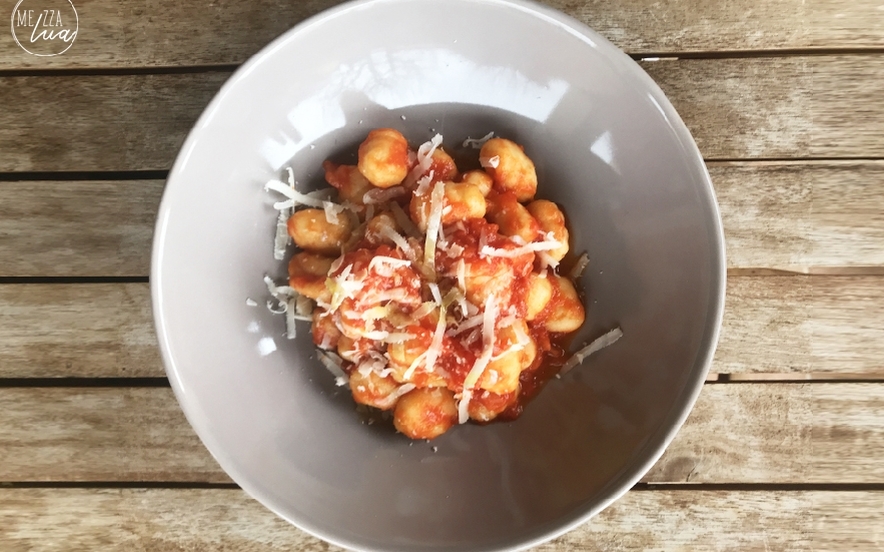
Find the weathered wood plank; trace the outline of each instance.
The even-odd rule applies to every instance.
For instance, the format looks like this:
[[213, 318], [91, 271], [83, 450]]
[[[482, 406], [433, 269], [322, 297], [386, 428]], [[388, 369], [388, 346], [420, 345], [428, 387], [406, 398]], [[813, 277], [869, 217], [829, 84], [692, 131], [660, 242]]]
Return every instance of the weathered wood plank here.
[[0, 276], [142, 276], [149, 272], [151, 244], [155, 219], [164, 185], [162, 180], [135, 180], [127, 181], [3, 182], [0, 189]]
[[884, 384], [785, 384], [708, 384], [684, 427], [661, 459], [644, 479], [649, 482], [738, 483], [778, 482], [783, 483], [876, 483], [884, 481], [884, 468], [879, 459], [884, 450], [884, 419], [880, 416], [884, 403]]
[[[858, 378], [884, 378], [884, 276], [731, 276], [728, 280], [725, 315], [712, 373], [753, 375], [830, 376], [847, 375]], [[148, 284], [68, 284], [0, 285], [0, 377], [162, 377], [164, 373], [158, 354], [152, 322]]]
[[726, 236], [728, 265], [735, 268], [769, 268], [806, 272], [825, 267], [863, 267], [884, 266], [884, 161], [807, 162], [708, 163], [720, 207]]
[[[879, 414], [884, 408], [884, 384], [821, 383], [817, 384], [746, 384], [707, 384], [691, 416], [665, 454], [644, 480], [653, 483], [884, 483], [884, 465], [879, 461], [884, 449], [884, 420]], [[218, 482], [229, 481], [190, 429], [168, 388], [8, 388], [0, 390], [0, 481], [165, 481]]]
[[664, 60], [643, 63], [642, 67], [657, 81], [684, 120], [706, 159], [820, 157], [877, 157], [884, 145], [884, 105], [877, 98], [878, 83], [884, 78], [884, 56], [821, 56], [817, 57], [789, 57], [712, 60]]
[[[242, 552], [289, 551], [313, 552], [339, 550], [295, 528], [238, 490], [152, 489], [0, 489], [0, 545], [5, 550], [53, 550], [62, 542], [66, 549], [115, 551], [152, 550], [201, 552], [222, 549]], [[586, 524], [535, 550], [586, 551], [676, 550], [714, 551], [774, 550], [785, 551], [824, 550], [875, 550], [884, 544], [884, 537], [874, 524], [884, 513], [884, 492], [781, 492], [747, 491], [742, 492], [654, 490], [630, 492]], [[90, 523], [81, 523], [87, 515]]]
[[[720, 205], [726, 236], [728, 265], [732, 268], [763, 268], [802, 272], [884, 266], [884, 177], [884, 161], [821, 162], [712, 162], [708, 164]], [[7, 182], [0, 185], [0, 276], [143, 276], [148, 274], [153, 226], [163, 187], [161, 180], [131, 181]]]
[[[736, 59], [662, 60], [642, 65], [659, 83], [687, 123], [706, 158], [867, 157], [877, 157], [884, 147], [884, 105], [874, 94], [884, 75], [884, 56], [858, 55]], [[0, 112], [0, 171], [105, 170], [168, 169], [187, 131], [229, 73], [211, 72], [182, 74], [105, 76], [0, 77], [0, 105], [13, 107]]]
[[712, 372], [732, 374], [813, 374], [824, 377], [829, 374], [852, 374], [856, 377], [884, 377], [884, 278], [877, 276], [733, 276], [728, 278], [725, 314]]
[[191, 430], [170, 388], [7, 388], [0, 391], [0, 466], [0, 481], [175, 481], [230, 482], [229, 478], [224, 474]]
[[[132, 2], [124, 7], [108, 0], [75, 3], [82, 27], [72, 48], [62, 56], [40, 58], [27, 54], [15, 44], [10, 33], [0, 34], [0, 69], [72, 68], [93, 67], [150, 67], [241, 63], [278, 35], [307, 17], [337, 4], [341, 0], [303, 0], [292, 2], [261, 0], [245, 3], [222, 2], [197, 6], [166, 0]], [[582, 21], [630, 53], [658, 53], [811, 48], [862, 48], [884, 46], [884, 24], [876, 1], [860, 0], [846, 4], [836, 0], [740, 1], [724, 3], [700, 3], [683, 0], [661, 3], [644, 0], [621, 2], [606, 0], [545, 0], [547, 4]]]
[[164, 375], [152, 322], [149, 285], [137, 283], [118, 284], [45, 284], [0, 286], [0, 377], [143, 377]]
[[0, 141], [0, 171], [70, 171], [168, 169], [188, 132], [198, 116], [231, 73], [225, 71], [183, 74], [107, 76], [0, 77]]

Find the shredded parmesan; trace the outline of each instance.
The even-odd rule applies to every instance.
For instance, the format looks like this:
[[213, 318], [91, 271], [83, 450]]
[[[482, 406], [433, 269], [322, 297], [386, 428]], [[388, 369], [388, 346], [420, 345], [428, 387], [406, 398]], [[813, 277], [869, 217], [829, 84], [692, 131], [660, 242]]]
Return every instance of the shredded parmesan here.
[[479, 326], [483, 324], [483, 315], [479, 314], [480, 315], [475, 315], [462, 321], [460, 324], [448, 331], [450, 336], [455, 336], [468, 330]]
[[415, 336], [406, 332], [391, 332], [382, 340], [386, 343], [402, 343], [409, 340], [414, 338]]
[[388, 409], [393, 407], [400, 397], [415, 389], [415, 384], [407, 383], [398, 387], [386, 397], [381, 402], [380, 406]]
[[493, 130], [483, 137], [478, 139], [473, 139], [469, 137], [463, 141], [462, 148], [470, 147], [474, 149], [480, 149], [489, 140], [495, 136]]
[[588, 254], [584, 252], [578, 259], [574, 266], [570, 272], [568, 277], [572, 280], [576, 280], [580, 278], [585, 270], [589, 263], [589, 259]]
[[420, 237], [420, 232], [416, 226], [398, 203], [394, 202], [391, 202], [390, 207], [394, 218], [399, 226], [406, 234], [408, 236], [415, 238]]
[[442, 348], [446, 325], [446, 310], [444, 305], [440, 305], [439, 316], [433, 338], [427, 351], [426, 362], [426, 369], [429, 373], [434, 371], [436, 361], [442, 353]]
[[355, 278], [350, 278], [352, 265], [348, 265], [336, 278], [331, 279], [332, 294], [331, 305], [331, 310], [337, 310], [345, 299], [354, 298], [364, 285], [364, 280]]
[[417, 163], [405, 179], [404, 184], [408, 187], [412, 186], [417, 180], [427, 172], [432, 164], [432, 156], [435, 151], [442, 142], [443, 138], [441, 134], [436, 134], [432, 139], [419, 146], [416, 159]]
[[384, 203], [407, 193], [407, 190], [401, 185], [384, 189], [382, 188], [375, 188], [367, 192], [363, 196], [363, 202], [367, 205]]
[[468, 389], [464, 389], [462, 393], [461, 392], [461, 397], [458, 403], [458, 423], [462, 424], [466, 423], [469, 419], [469, 404], [471, 400], [472, 396], [472, 391]]
[[494, 168], [496, 169], [499, 165], [500, 159], [498, 155], [488, 158], [480, 158], [480, 165], [485, 168]]
[[410, 260], [415, 260], [415, 252], [406, 239], [393, 229], [387, 226], [383, 226], [379, 232], [381, 236], [390, 239]]
[[334, 375], [338, 386], [344, 386], [348, 384], [349, 379], [346, 373], [342, 370], [343, 361], [337, 354], [317, 349], [317, 356], [324, 366]]
[[483, 339], [483, 349], [464, 381], [464, 389], [470, 389], [474, 388], [491, 359], [496, 338], [494, 329], [496, 320], [497, 310], [497, 304], [493, 295], [489, 295], [484, 305], [482, 335]]
[[442, 210], [444, 202], [444, 186], [442, 182], [437, 182], [434, 186], [431, 196], [430, 203], [430, 214], [428, 220], [428, 224], [424, 250], [424, 263], [431, 275], [435, 275], [435, 252], [438, 235], [441, 224]]
[[407, 267], [411, 265], [411, 261], [387, 256], [376, 256], [369, 262], [369, 270], [374, 270], [377, 266], [382, 264], [396, 268], [403, 267]]
[[274, 179], [265, 184], [265, 191], [275, 191], [289, 198], [290, 202], [281, 202], [274, 205], [274, 208], [280, 209], [290, 207], [299, 204], [317, 208], [324, 208], [324, 201], [299, 192], [295, 190], [289, 185]]
[[586, 346], [582, 348], [569, 358], [562, 367], [559, 373], [565, 374], [579, 364], [586, 358], [594, 353], [615, 343], [623, 334], [621, 329], [617, 327], [598, 338]]
[[435, 310], [436, 306], [435, 302], [424, 302], [411, 315], [415, 321], [419, 320], [425, 317]]
[[431, 282], [428, 285], [434, 300], [437, 305], [442, 305], [442, 297], [439, 289], [438, 284]]
[[286, 249], [291, 242], [291, 239], [287, 230], [287, 222], [290, 217], [292, 210], [289, 208], [279, 210], [274, 241], [274, 260], [282, 260], [285, 255]]
[[426, 194], [433, 180], [435, 171], [431, 170], [427, 174], [418, 179], [417, 184], [415, 191], [415, 196], [422, 196]]
[[338, 214], [344, 211], [344, 207], [340, 205], [334, 203], [330, 201], [322, 201], [322, 203], [325, 215], [326, 221], [332, 224], [338, 224]]
[[541, 262], [541, 269], [544, 270], [547, 268], [551, 268], [556, 269], [560, 263], [545, 251], [537, 251], [536, 254]]
[[468, 406], [472, 396], [472, 391], [492, 359], [495, 337], [494, 327], [497, 308], [493, 295], [489, 295], [484, 306], [482, 335], [483, 339], [483, 349], [464, 381], [464, 389], [458, 407], [458, 422], [462, 424], [469, 420]]
[[480, 252], [480, 256], [485, 257], [502, 257], [513, 258], [530, 253], [535, 253], [541, 251], [549, 251], [559, 247], [563, 244], [555, 240], [546, 240], [548, 241], [534, 242], [519, 246], [514, 249], [499, 249], [486, 245], [481, 248]]
[[421, 362], [425, 360], [428, 351], [424, 351], [416, 357], [407, 369], [403, 374], [402, 378], [407, 381], [410, 380], [416, 370], [419, 366]]

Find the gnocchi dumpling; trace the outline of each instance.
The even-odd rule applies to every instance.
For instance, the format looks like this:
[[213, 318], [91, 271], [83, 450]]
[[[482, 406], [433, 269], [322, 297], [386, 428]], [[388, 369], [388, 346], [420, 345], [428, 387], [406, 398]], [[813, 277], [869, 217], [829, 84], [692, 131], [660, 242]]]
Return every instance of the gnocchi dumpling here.
[[535, 166], [532, 160], [524, 153], [523, 148], [514, 142], [503, 138], [492, 138], [483, 145], [480, 151], [480, 161], [488, 174], [492, 177], [494, 188], [500, 192], [512, 192], [520, 202], [529, 201], [536, 195], [538, 183]]

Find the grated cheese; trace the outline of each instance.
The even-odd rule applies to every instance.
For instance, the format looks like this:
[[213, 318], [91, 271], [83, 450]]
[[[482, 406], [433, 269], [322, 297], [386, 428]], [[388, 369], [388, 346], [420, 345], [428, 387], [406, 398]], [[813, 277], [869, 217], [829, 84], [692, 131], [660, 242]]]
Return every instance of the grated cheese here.
[[410, 259], [414, 261], [416, 256], [414, 250], [404, 237], [393, 229], [387, 226], [383, 226], [380, 231], [381, 236], [389, 239]]
[[433, 372], [435, 368], [436, 361], [442, 353], [442, 348], [446, 325], [446, 310], [444, 305], [440, 305], [439, 317], [437, 323], [431, 343], [427, 351], [426, 362], [426, 371]]
[[431, 282], [428, 285], [428, 286], [436, 304], [441, 306], [442, 302], [442, 299], [438, 284]]
[[495, 136], [493, 130], [483, 137], [478, 139], [473, 139], [469, 137], [461, 144], [463, 148], [470, 147], [474, 149], [480, 149], [489, 140]]
[[[395, 268], [404, 267], [408, 267], [412, 264], [410, 260], [386, 256], [376, 256], [369, 262], [369, 270], [375, 270], [380, 265], [389, 266]], [[389, 274], [385, 275], [389, 277]]]
[[292, 213], [291, 208], [284, 208], [279, 211], [277, 220], [276, 231], [274, 239], [274, 247], [273, 251], [275, 260], [281, 260], [285, 257], [286, 249], [291, 242], [291, 238], [288, 233], [287, 228], [287, 222]]
[[411, 220], [398, 203], [392, 202], [390, 205], [391, 211], [396, 222], [406, 235], [415, 238], [419, 237], [420, 233], [416, 225]]
[[343, 360], [337, 354], [317, 349], [317, 356], [324, 366], [335, 376], [336, 384], [339, 386], [346, 386], [349, 382], [349, 378], [342, 368]]
[[500, 159], [498, 155], [488, 158], [480, 158], [480, 165], [485, 168], [494, 168], [496, 169], [499, 165]]
[[377, 188], [370, 190], [363, 195], [363, 202], [367, 205], [383, 203], [391, 200], [407, 193], [407, 191], [403, 186], [399, 185], [384, 189], [382, 188]]
[[569, 358], [562, 367], [559, 373], [565, 374], [579, 364], [586, 358], [596, 352], [613, 344], [621, 338], [624, 332], [618, 327], [596, 339], [588, 345], [582, 348]]
[[279, 209], [293, 206], [299, 204], [317, 208], [324, 208], [324, 201], [299, 192], [289, 185], [274, 179], [265, 184], [264, 191], [275, 191], [287, 197], [291, 201], [287, 202], [281, 202], [274, 205], [274, 208]]
[[423, 302], [411, 315], [415, 321], [419, 320], [425, 317], [435, 310], [436, 304], [433, 302]]
[[380, 404], [381, 407], [388, 409], [393, 407], [400, 397], [415, 389], [415, 384], [407, 383], [398, 387], [389, 394]]
[[403, 375], [403, 380], [409, 381], [418, 367], [419, 367], [420, 363], [424, 361], [427, 355], [428, 351], [422, 351], [413, 361], [406, 370]]
[[338, 224], [338, 214], [344, 212], [344, 207], [340, 205], [333, 203], [330, 201], [322, 201], [322, 203], [325, 215], [326, 221], [332, 224]]
[[429, 173], [418, 179], [417, 184], [415, 191], [415, 196], [422, 196], [426, 194], [433, 179], [435, 171], [430, 169]]
[[570, 270], [569, 277], [572, 280], [576, 280], [580, 278], [585, 270], [589, 263], [589, 259], [588, 254], [584, 252], [578, 259], [571, 271]]
[[483, 350], [464, 380], [464, 389], [470, 389], [474, 388], [491, 359], [496, 338], [494, 329], [496, 320], [497, 310], [497, 306], [493, 295], [489, 295], [485, 302], [482, 323]]
[[416, 157], [417, 163], [407, 176], [404, 182], [405, 187], [411, 187], [419, 178], [425, 174], [432, 164], [432, 156], [435, 151], [442, 142], [443, 138], [441, 134], [436, 134], [432, 139], [419, 146]]
[[480, 257], [500, 257], [513, 258], [530, 253], [536, 253], [542, 251], [547, 251], [555, 249], [563, 244], [555, 240], [546, 240], [548, 241], [534, 242], [519, 246], [514, 249], [500, 249], [485, 245], [480, 250]]
[[560, 263], [545, 251], [539, 251], [535, 253], [541, 262], [541, 269], [543, 272], [547, 268], [551, 268], [556, 269]]
[[441, 226], [442, 209], [444, 202], [444, 184], [438, 181], [434, 186], [431, 196], [430, 203], [430, 214], [428, 220], [428, 224], [424, 252], [424, 263], [433, 280], [435, 280], [435, 250], [438, 237], [438, 233]]

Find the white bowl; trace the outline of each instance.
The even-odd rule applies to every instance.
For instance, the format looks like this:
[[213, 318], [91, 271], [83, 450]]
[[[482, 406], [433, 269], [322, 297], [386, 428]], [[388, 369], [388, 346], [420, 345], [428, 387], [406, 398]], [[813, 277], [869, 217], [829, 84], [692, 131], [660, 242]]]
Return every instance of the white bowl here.
[[[722, 314], [725, 272], [722, 228], [708, 174], [690, 134], [658, 87], [633, 61], [587, 27], [549, 8], [519, 0], [369, 0], [342, 5], [305, 22], [278, 38], [236, 72], [210, 104], [187, 139], [169, 177], [157, 224], [151, 279], [157, 330], [171, 383], [188, 419], [221, 466], [251, 495], [293, 524], [334, 544], [364, 550], [501, 550], [533, 546], [586, 521], [634, 485], [661, 455], [694, 404], [711, 361]], [[264, 273], [282, 279], [286, 266], [271, 257], [275, 215], [263, 184], [291, 164], [302, 184], [322, 185], [321, 160], [349, 158], [370, 128], [397, 127], [416, 145], [440, 131], [449, 147], [492, 130], [523, 145], [538, 167], [539, 196], [559, 202], [570, 221], [573, 251], [587, 251], [592, 261], [582, 280], [589, 317], [575, 344], [620, 324], [625, 337], [544, 389], [516, 422], [458, 426], [431, 443], [409, 441], [386, 424], [365, 425], [351, 399], [316, 360], [306, 324], [293, 342], [283, 338], [284, 320], [267, 312]]]

